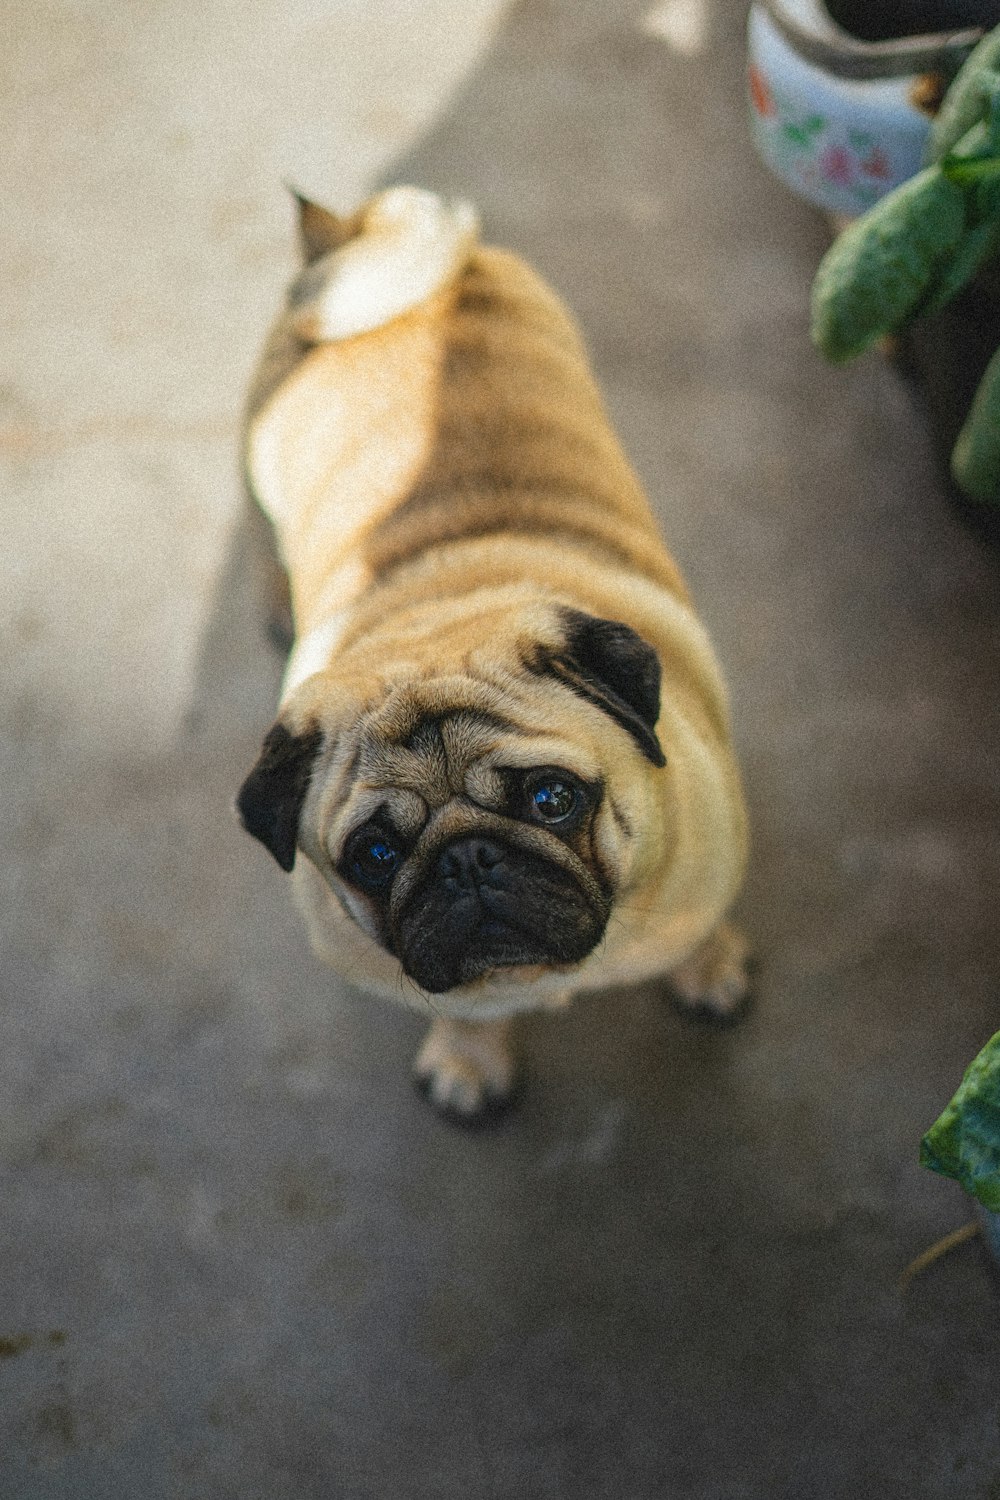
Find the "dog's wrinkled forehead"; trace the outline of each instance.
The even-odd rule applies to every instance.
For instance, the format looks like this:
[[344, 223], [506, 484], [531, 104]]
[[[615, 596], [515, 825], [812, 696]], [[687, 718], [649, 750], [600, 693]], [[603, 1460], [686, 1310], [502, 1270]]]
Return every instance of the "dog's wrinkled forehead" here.
[[475, 707], [454, 708], [441, 712], [420, 708], [411, 701], [404, 705], [392, 703], [367, 726], [358, 747], [357, 780], [369, 786], [380, 786], [418, 794], [429, 807], [441, 806], [465, 790], [470, 767], [488, 757], [504, 739], [517, 732], [515, 725], [492, 710]]

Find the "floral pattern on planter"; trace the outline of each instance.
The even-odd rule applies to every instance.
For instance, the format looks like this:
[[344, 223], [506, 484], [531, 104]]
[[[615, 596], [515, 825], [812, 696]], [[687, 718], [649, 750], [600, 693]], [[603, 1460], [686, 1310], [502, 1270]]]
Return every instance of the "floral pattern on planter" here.
[[894, 79], [859, 82], [835, 78], [801, 59], [774, 27], [760, 6], [751, 8], [748, 44], [748, 89], [755, 144], [765, 163], [797, 193], [831, 212], [855, 217], [918, 170], [930, 122], [908, 100], [912, 79]]

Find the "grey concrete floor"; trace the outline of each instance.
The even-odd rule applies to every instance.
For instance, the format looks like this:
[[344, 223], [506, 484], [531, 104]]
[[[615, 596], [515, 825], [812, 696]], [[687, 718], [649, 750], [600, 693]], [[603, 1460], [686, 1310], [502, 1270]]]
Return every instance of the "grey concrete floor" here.
[[[741, 88], [743, 4], [714, 4], [703, 51], [674, 51], [638, 25], [649, 6], [600, 0], [522, 0], [444, 117], [389, 175], [472, 196], [492, 237], [528, 252], [579, 312], [612, 410], [728, 666], [756, 846], [741, 915], [759, 951], [758, 1007], [740, 1029], [709, 1033], [675, 1016], [654, 987], [605, 995], [525, 1026], [528, 1084], [520, 1111], [493, 1133], [457, 1133], [430, 1115], [407, 1081], [421, 1023], [337, 987], [309, 957], [280, 872], [234, 825], [230, 799], [272, 716], [280, 667], [262, 632], [257, 558], [239, 527], [203, 610], [190, 708], [164, 743], [147, 745], [116, 726], [81, 750], [67, 704], [25, 678], [2, 705], [4, 884], [0, 1142], [0, 1493], [22, 1500], [340, 1500], [526, 1496], [528, 1500], [995, 1500], [1000, 1494], [998, 1294], [980, 1245], [966, 1244], [900, 1293], [896, 1277], [913, 1255], [969, 1216], [960, 1192], [916, 1166], [917, 1142], [998, 1020], [1000, 847], [999, 562], [953, 516], [911, 396], [877, 357], [835, 371], [809, 350], [807, 290], [826, 237], [822, 221], [766, 176], [749, 149]], [[154, 647], [144, 660], [143, 702], [159, 669]], [[122, 673], [119, 715], [127, 720], [131, 683]]]

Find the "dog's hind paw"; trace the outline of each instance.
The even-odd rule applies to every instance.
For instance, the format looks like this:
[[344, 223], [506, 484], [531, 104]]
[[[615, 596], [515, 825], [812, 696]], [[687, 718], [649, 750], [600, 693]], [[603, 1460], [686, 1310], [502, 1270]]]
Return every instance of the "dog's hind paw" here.
[[483, 1124], [496, 1118], [510, 1104], [515, 1080], [515, 1066], [509, 1040], [510, 1023], [505, 1021], [476, 1023], [438, 1019], [432, 1024], [414, 1066], [415, 1081], [421, 1092], [440, 1114], [455, 1122], [468, 1125]]

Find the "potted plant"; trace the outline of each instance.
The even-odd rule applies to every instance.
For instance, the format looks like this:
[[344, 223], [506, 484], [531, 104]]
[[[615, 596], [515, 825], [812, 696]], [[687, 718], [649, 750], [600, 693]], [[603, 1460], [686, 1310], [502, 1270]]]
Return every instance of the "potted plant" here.
[[[945, 308], [1000, 252], [1000, 25], [977, 45], [949, 88], [928, 137], [929, 165], [881, 200], [844, 230], [824, 257], [813, 283], [811, 336], [831, 360], [849, 360], [888, 335], [896, 335]], [[1000, 506], [1000, 352], [992, 351], [951, 453], [951, 472], [961, 491], [980, 509]], [[992, 335], [1000, 342], [1000, 328], [993, 317]]]
[[955, 1179], [977, 1200], [985, 1237], [995, 1259], [1000, 1266], [1000, 1035], [998, 1031], [969, 1066], [955, 1095], [921, 1142], [920, 1157], [922, 1165]]

